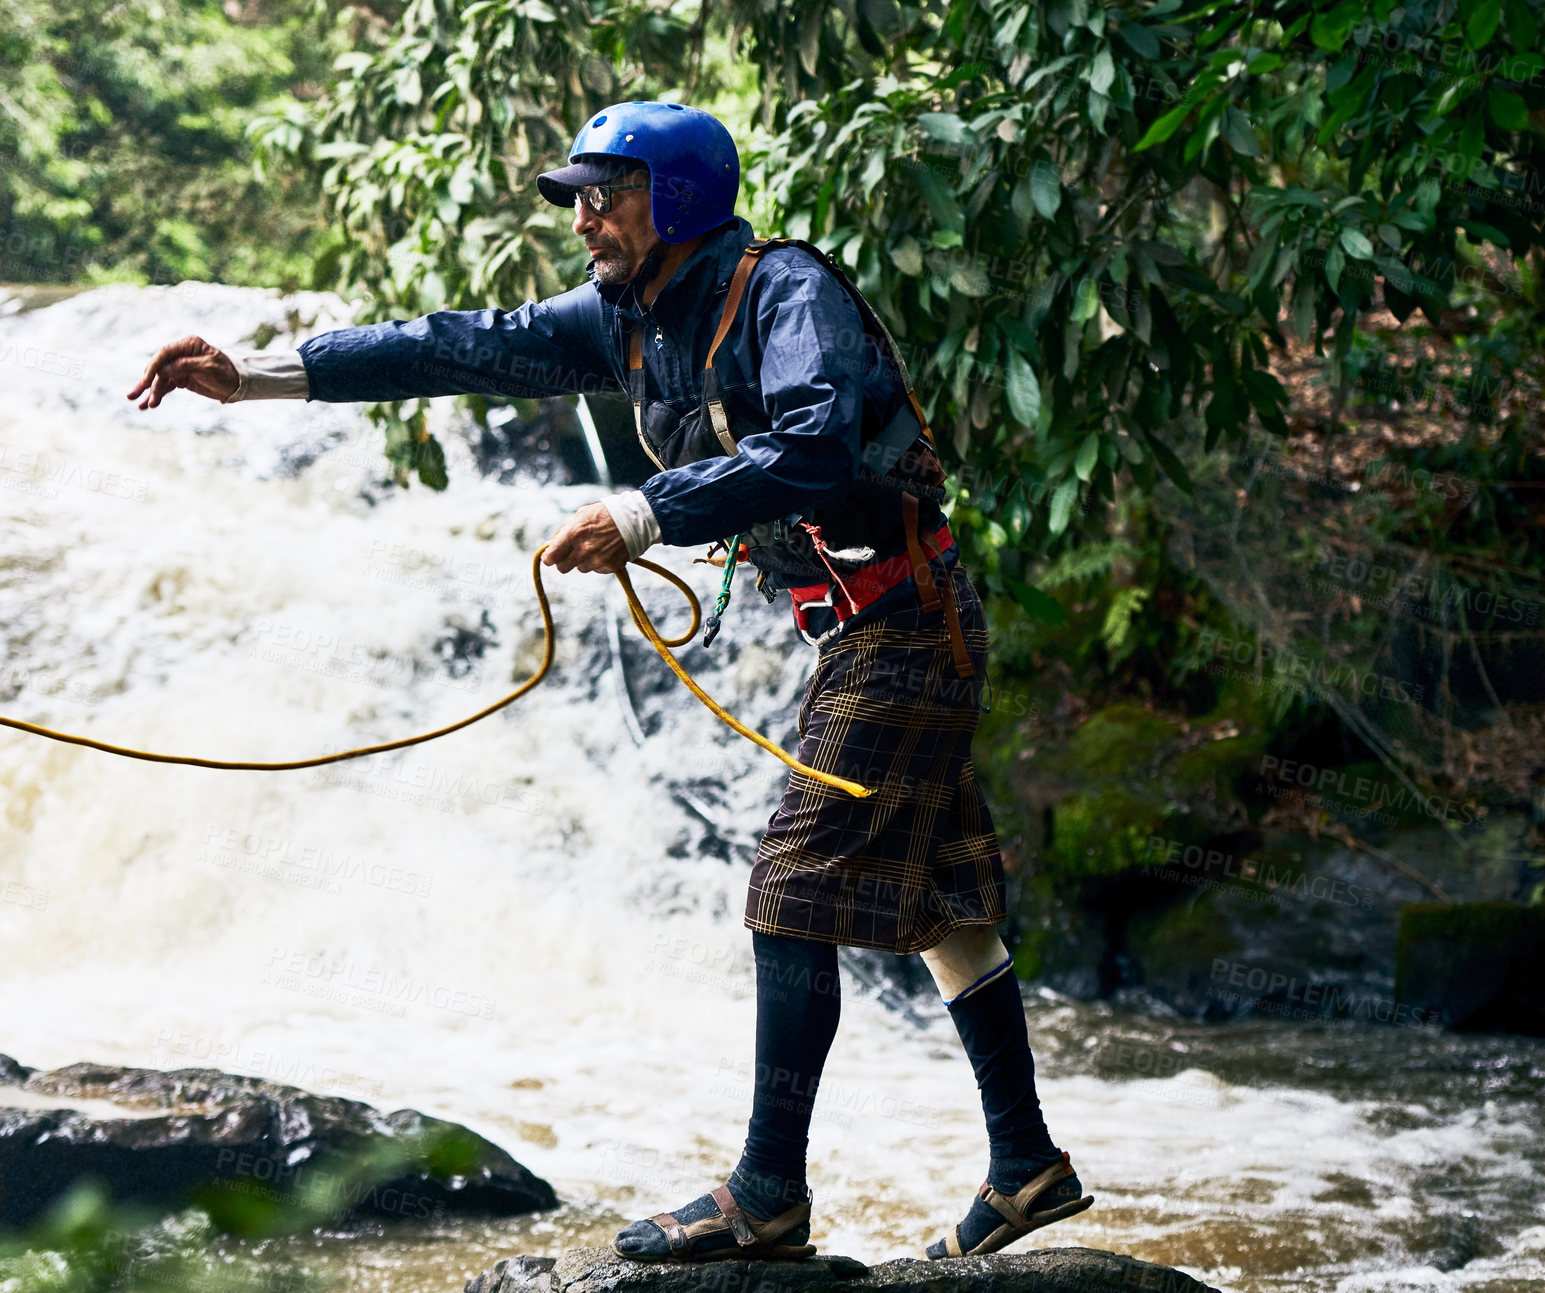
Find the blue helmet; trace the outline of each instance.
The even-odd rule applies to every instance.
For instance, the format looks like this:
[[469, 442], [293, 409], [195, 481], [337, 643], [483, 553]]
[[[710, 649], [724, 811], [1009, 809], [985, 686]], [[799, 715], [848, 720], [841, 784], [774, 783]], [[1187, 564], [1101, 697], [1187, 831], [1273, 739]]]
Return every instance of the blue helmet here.
[[570, 151], [570, 166], [537, 176], [539, 192], [553, 204], [572, 207], [577, 187], [615, 179], [621, 170], [631, 169], [622, 159], [648, 167], [651, 178], [651, 220], [657, 234], [668, 243], [683, 243], [732, 219], [739, 183], [739, 157], [733, 140], [725, 126], [707, 112], [680, 104], [637, 101], [605, 107], [581, 128]]

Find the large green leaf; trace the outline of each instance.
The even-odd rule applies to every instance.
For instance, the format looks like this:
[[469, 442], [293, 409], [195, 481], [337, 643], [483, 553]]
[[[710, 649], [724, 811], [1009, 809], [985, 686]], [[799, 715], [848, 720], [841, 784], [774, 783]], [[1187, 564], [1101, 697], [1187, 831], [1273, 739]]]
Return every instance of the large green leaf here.
[[1011, 413], [1018, 422], [1029, 427], [1037, 423], [1041, 405], [1041, 390], [1034, 371], [1028, 361], [1016, 350], [1010, 349], [1007, 354], [1006, 393]]
[[1054, 597], [1038, 588], [1019, 580], [1005, 577], [1004, 585], [1017, 602], [1031, 618], [1053, 627], [1060, 627], [1068, 621], [1066, 611]]
[[1523, 99], [1515, 93], [1499, 89], [1491, 89], [1487, 95], [1487, 106], [1491, 118], [1497, 125], [1506, 130], [1526, 130], [1529, 124], [1529, 110]]
[[1347, 254], [1359, 260], [1371, 260], [1375, 253], [1371, 241], [1360, 230], [1347, 226], [1342, 229], [1339, 236], [1340, 245], [1344, 248]]
[[1144, 431], [1145, 439], [1156, 460], [1167, 477], [1188, 495], [1194, 493], [1194, 486], [1191, 478], [1180, 460], [1166, 444], [1154, 434]]
[[1075, 476], [1069, 476], [1062, 481], [1052, 495], [1048, 516], [1048, 528], [1051, 534], [1060, 535], [1067, 527], [1073, 507], [1077, 499], [1079, 482]]
[[1075, 462], [1075, 471], [1078, 479], [1085, 482], [1089, 481], [1098, 458], [1100, 439], [1097, 433], [1091, 432], [1085, 438], [1080, 446]]
[[1479, 49], [1488, 43], [1501, 20], [1502, 14], [1501, 0], [1473, 0], [1468, 6], [1468, 14], [1464, 26], [1465, 42], [1472, 49]]
[[444, 450], [436, 438], [432, 435], [416, 443], [412, 465], [422, 483], [431, 489], [439, 491], [447, 488], [448, 480]]
[[1160, 57], [1161, 49], [1157, 36], [1148, 27], [1135, 23], [1127, 23], [1118, 27], [1118, 33], [1127, 44], [1142, 58], [1153, 60]]
[[915, 277], [923, 273], [924, 267], [922, 252], [917, 240], [910, 235], [904, 235], [890, 250], [889, 254], [893, 262], [901, 272], [909, 276]]
[[1055, 215], [1061, 204], [1061, 177], [1056, 167], [1048, 161], [1037, 161], [1032, 168], [1030, 176], [1031, 195], [1036, 210], [1043, 218], [1050, 219]]
[[1192, 110], [1192, 104], [1187, 101], [1160, 116], [1149, 128], [1132, 151], [1140, 152], [1167, 140], [1175, 133]]
[[930, 136], [950, 145], [964, 145], [971, 141], [972, 137], [969, 129], [956, 113], [927, 112], [918, 115], [917, 122]]
[[939, 177], [927, 168], [921, 168], [913, 172], [921, 190], [930, 214], [941, 229], [950, 230], [958, 234], [964, 230], [964, 212], [954, 195]]
[[1109, 48], [1101, 48], [1096, 54], [1092, 62], [1089, 74], [1089, 86], [1095, 94], [1106, 95], [1116, 78], [1116, 69]]
[[1310, 25], [1311, 40], [1320, 48], [1332, 52], [1338, 52], [1345, 44], [1357, 22], [1365, 14], [1362, 5], [1355, 3], [1344, 3], [1334, 9], [1315, 13]]

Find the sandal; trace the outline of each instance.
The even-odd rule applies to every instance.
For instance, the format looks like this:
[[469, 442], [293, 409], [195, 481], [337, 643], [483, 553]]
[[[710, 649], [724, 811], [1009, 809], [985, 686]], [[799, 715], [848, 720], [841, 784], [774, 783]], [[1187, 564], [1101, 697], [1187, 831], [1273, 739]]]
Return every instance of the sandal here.
[[[979, 1197], [1003, 1216], [1005, 1222], [968, 1251], [962, 1251], [959, 1235], [959, 1225], [954, 1226], [944, 1240], [944, 1256], [951, 1257], [984, 1255], [996, 1252], [1034, 1230], [1084, 1211], [1094, 1203], [1091, 1195], [1036, 1209], [1033, 1202], [1060, 1182], [1075, 1176], [1068, 1153], [1063, 1150], [1061, 1162], [1052, 1164], [1028, 1182], [1012, 1196], [1001, 1193], [985, 1180], [977, 1192]], [[925, 1251], [930, 1260], [940, 1260]]]
[[[725, 1183], [710, 1192], [720, 1212], [685, 1224], [666, 1211], [646, 1219], [661, 1230], [669, 1247], [668, 1253], [624, 1252], [616, 1242], [626, 1231], [613, 1238], [611, 1248], [621, 1256], [640, 1262], [701, 1261], [728, 1259], [799, 1260], [816, 1254], [814, 1244], [777, 1243], [790, 1232], [802, 1229], [806, 1239], [809, 1233], [810, 1201], [804, 1201], [769, 1220], [756, 1219], [742, 1210]], [[702, 1243], [705, 1236], [732, 1234], [734, 1243]]]

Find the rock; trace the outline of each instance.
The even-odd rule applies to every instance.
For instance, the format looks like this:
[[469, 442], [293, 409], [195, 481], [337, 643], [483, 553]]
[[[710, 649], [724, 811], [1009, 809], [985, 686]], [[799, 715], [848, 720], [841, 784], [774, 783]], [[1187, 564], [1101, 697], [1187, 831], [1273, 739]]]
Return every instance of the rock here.
[[[554, 1189], [495, 1145], [465, 1127], [406, 1109], [386, 1114], [365, 1103], [209, 1069], [163, 1071], [80, 1063], [49, 1072], [34, 1071], [0, 1054], [0, 1224], [24, 1226], [79, 1180], [93, 1177], [111, 1198], [173, 1210], [195, 1201], [225, 1228], [255, 1233], [302, 1198], [316, 1199], [325, 1216], [376, 1215], [428, 1218], [448, 1211], [485, 1216], [507, 1216], [557, 1207]], [[367, 1155], [378, 1165], [368, 1180], [353, 1175], [346, 1184], [334, 1178]]]
[[548, 1293], [552, 1286], [551, 1272], [556, 1262], [555, 1258], [524, 1255], [498, 1260], [492, 1267], [469, 1280], [465, 1287], [465, 1293]]
[[606, 1247], [569, 1249], [556, 1259], [524, 1256], [502, 1259], [466, 1284], [466, 1293], [881, 1293], [1085, 1293], [1218, 1293], [1205, 1284], [1179, 1271], [1100, 1250], [1066, 1248], [931, 1261], [918, 1258], [896, 1259], [871, 1267], [843, 1255], [820, 1255], [801, 1261], [737, 1261], [641, 1263], [620, 1257]]

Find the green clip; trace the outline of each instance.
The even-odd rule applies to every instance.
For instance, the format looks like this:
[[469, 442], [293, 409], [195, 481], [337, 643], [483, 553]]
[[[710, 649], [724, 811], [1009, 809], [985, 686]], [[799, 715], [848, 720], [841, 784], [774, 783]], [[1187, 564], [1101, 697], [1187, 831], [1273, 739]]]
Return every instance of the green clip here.
[[728, 545], [721, 585], [713, 611], [706, 621], [703, 639], [703, 646], [709, 646], [719, 630], [721, 618], [731, 598], [731, 587], [738, 559], [739, 546], [742, 540], [742, 534], [737, 533]]

